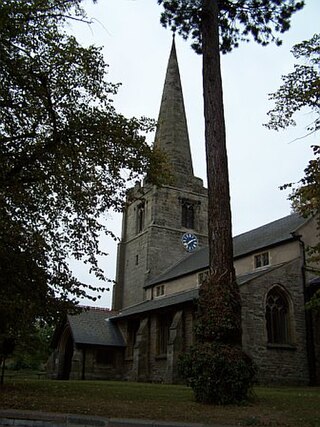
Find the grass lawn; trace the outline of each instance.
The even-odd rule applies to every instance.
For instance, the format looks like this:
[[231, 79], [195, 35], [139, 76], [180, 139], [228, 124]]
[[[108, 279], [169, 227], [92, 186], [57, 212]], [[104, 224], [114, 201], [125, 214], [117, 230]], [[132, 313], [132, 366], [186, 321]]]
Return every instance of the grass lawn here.
[[44, 411], [121, 418], [136, 418], [186, 422], [231, 424], [246, 426], [273, 426], [320, 427], [320, 388], [296, 388], [282, 387], [272, 388], [256, 387], [254, 397], [251, 403], [245, 406], [227, 406], [223, 407], [204, 405], [194, 402], [192, 391], [188, 388], [183, 386], [105, 381], [57, 381], [41, 379], [31, 379], [7, 378], [5, 384], [0, 390], [0, 409], [23, 409]]

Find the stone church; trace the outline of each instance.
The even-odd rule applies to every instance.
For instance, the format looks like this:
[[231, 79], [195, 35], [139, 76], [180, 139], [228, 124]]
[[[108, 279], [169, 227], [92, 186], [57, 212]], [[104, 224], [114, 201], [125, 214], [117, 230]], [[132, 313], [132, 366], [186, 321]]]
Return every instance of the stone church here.
[[[154, 145], [165, 152], [174, 175], [173, 184], [157, 187], [145, 180], [128, 191], [126, 207], [123, 217], [122, 236], [118, 248], [116, 282], [113, 292], [112, 309], [89, 308], [74, 316], [68, 316], [64, 324], [57, 328], [54, 339], [54, 350], [48, 362], [49, 377], [61, 379], [113, 379], [175, 383], [180, 381], [177, 368], [179, 356], [194, 342], [193, 327], [198, 289], [208, 273], [207, 225], [207, 191], [201, 179], [194, 177], [183, 96], [175, 46], [173, 41], [164, 85]], [[259, 368], [259, 381], [263, 384], [320, 384], [320, 315], [305, 310], [305, 304], [320, 286], [316, 265], [308, 264], [307, 247], [316, 243], [316, 223], [314, 218], [304, 219], [295, 213], [266, 225], [234, 237], [234, 262], [242, 300], [243, 349], [255, 360]]]

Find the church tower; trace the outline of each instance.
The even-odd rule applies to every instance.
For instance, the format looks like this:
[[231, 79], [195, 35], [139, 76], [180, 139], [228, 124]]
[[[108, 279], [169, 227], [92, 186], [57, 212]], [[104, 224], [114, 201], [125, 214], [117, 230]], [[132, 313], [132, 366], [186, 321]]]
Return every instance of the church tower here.
[[146, 299], [145, 287], [149, 282], [185, 256], [188, 252], [207, 245], [207, 191], [203, 186], [202, 180], [194, 176], [182, 89], [174, 39], [173, 40], [167, 68], [154, 145], [165, 153], [173, 174], [173, 183], [169, 185], [158, 187], [147, 182], [139, 183], [128, 192], [125, 211], [123, 217], [121, 241], [118, 246], [116, 282], [113, 292], [113, 309], [117, 310], [140, 303]]

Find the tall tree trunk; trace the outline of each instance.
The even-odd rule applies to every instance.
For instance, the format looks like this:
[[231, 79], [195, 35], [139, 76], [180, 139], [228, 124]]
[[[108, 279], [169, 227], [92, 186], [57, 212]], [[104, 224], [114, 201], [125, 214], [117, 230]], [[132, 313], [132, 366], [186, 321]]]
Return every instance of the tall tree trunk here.
[[1, 369], [0, 380], [0, 386], [3, 386], [4, 382], [5, 366], [5, 358], [4, 355], [1, 359], [0, 357], [0, 365]]
[[229, 183], [224, 112], [223, 101], [219, 45], [218, 0], [203, 0], [202, 33], [203, 59], [203, 80], [206, 152], [208, 187], [208, 225], [210, 281], [200, 291], [200, 317], [202, 317], [199, 333], [202, 340], [229, 342], [236, 344], [241, 344], [241, 308], [239, 290], [236, 283], [233, 262], [233, 251], [231, 217]]
[[200, 286], [198, 303], [197, 320], [195, 324], [196, 343], [182, 359], [181, 372], [193, 389], [197, 401], [204, 403], [228, 404], [241, 402], [247, 399], [249, 391], [252, 387], [256, 371], [254, 363], [241, 349], [241, 305], [239, 289], [237, 285], [233, 263], [233, 249], [228, 168], [220, 59], [218, 8], [218, 0], [202, 0], [202, 19], [201, 23], [203, 64], [203, 80], [206, 154], [208, 183], [208, 218], [209, 262], [210, 272], [208, 280]]

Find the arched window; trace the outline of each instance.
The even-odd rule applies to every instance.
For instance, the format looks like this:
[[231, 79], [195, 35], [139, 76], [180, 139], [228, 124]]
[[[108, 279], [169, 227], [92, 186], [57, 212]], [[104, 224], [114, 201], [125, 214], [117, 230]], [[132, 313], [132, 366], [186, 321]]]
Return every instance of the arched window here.
[[284, 291], [280, 287], [276, 286], [269, 291], [267, 296], [266, 305], [266, 316], [267, 338], [269, 344], [291, 344], [290, 318], [290, 308], [288, 298]]

